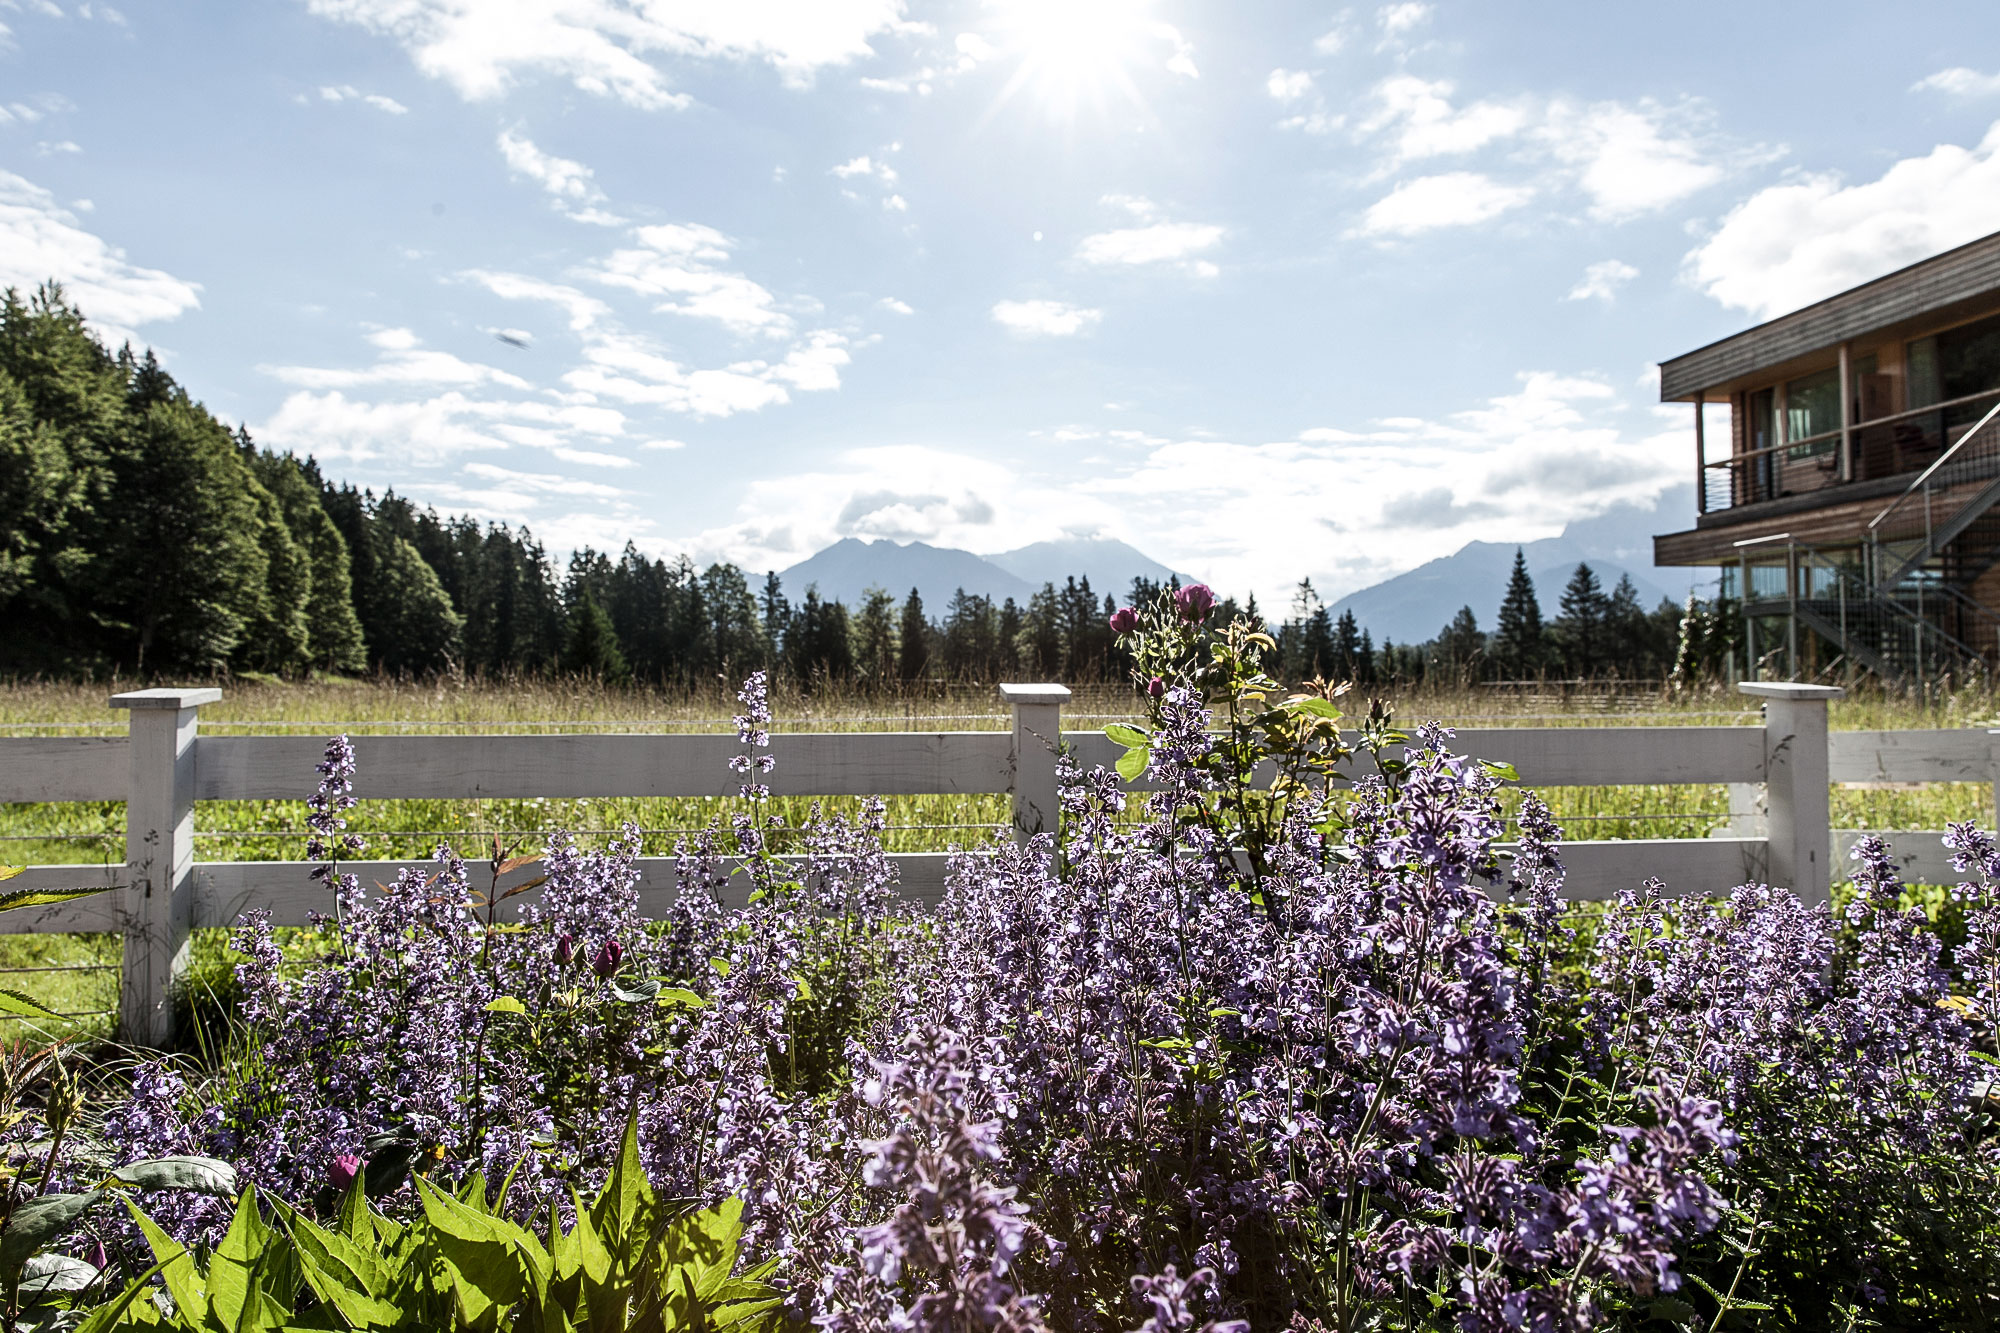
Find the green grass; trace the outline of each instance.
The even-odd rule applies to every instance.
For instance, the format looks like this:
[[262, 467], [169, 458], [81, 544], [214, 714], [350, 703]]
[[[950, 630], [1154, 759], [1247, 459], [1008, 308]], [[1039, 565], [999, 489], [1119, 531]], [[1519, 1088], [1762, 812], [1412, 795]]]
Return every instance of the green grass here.
[[[202, 728], [219, 734], [554, 733], [591, 731], [728, 732], [734, 703], [720, 687], [704, 693], [611, 689], [585, 682], [395, 682], [227, 682], [221, 702], [202, 709]], [[670, 855], [677, 836], [728, 815], [735, 802], [717, 799], [363, 801], [352, 824], [368, 841], [370, 859], [421, 858], [447, 842], [469, 856], [481, 856], [497, 832], [504, 841], [535, 847], [553, 829], [570, 829], [587, 845], [597, 844], [628, 820], [642, 828], [645, 855]], [[1751, 725], [1759, 715], [1743, 695], [1713, 690], [1683, 694], [1609, 687], [1406, 690], [1392, 697], [1396, 714], [1405, 724], [1433, 718], [1466, 726]], [[1004, 730], [1008, 716], [992, 687], [932, 687], [902, 695], [777, 692], [778, 731]], [[1571, 839], [1702, 838], [1729, 815], [1723, 786], [1633, 786], [1543, 790]], [[116, 971], [15, 971], [11, 969], [117, 964], [120, 946], [116, 936], [0, 936], [0, 981], [63, 1013], [108, 1009], [116, 1003]], [[123, 806], [119, 802], [0, 806], [0, 862], [19, 864], [117, 863], [123, 859]], [[303, 855], [305, 803], [313, 775], [300, 773], [297, 799], [204, 803], [196, 814], [197, 857], [202, 860], [296, 860]], [[1836, 787], [1832, 811], [1837, 828], [1941, 829], [1949, 820], [1992, 819], [1992, 791], [1986, 784], [1881, 785]], [[119, 684], [0, 683], [0, 735], [122, 735], [126, 718], [105, 704]], [[889, 851], [933, 851], [983, 844], [1005, 825], [1008, 804], [1002, 796], [886, 798]], [[2000, 725], [2000, 703], [1985, 691], [1923, 696], [1861, 690], [1831, 706], [1835, 729], [1914, 728]], [[1065, 718], [1079, 729], [1133, 715], [1132, 695], [1117, 687], [1080, 688]], [[203, 975], [226, 976], [222, 932], [206, 932], [196, 943]], [[803, 822], [813, 802], [794, 797], [773, 802], [773, 810], [792, 826]], [[103, 1033], [109, 1017], [78, 1019], [67, 1031]], [[856, 811], [854, 798], [821, 801], [828, 812]]]

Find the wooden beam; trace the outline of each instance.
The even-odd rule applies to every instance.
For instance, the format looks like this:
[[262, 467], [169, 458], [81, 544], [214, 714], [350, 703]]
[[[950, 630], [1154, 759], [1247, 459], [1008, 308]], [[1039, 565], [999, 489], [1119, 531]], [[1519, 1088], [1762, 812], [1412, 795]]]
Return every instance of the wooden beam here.
[[1708, 510], [1706, 499], [1705, 416], [1705, 392], [1696, 395], [1694, 406], [1695, 436], [1697, 462], [1697, 498], [1698, 514], [1706, 514]]
[[1840, 438], [1840, 480], [1846, 482], [1853, 480], [1852, 397], [1853, 390], [1851, 369], [1850, 344], [1842, 341], [1839, 348]]

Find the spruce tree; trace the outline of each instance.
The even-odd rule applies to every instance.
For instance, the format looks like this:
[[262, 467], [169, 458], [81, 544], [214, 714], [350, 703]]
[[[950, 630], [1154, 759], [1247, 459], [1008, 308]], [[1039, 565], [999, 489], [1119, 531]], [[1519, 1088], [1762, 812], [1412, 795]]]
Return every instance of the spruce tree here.
[[892, 680], [898, 675], [896, 605], [893, 596], [882, 587], [870, 587], [864, 591], [861, 607], [853, 618], [856, 667], [872, 682], [878, 683]]
[[1518, 547], [1506, 592], [1498, 613], [1492, 647], [1502, 669], [1515, 679], [1527, 679], [1536, 675], [1546, 663], [1546, 637], [1534, 585], [1526, 567], [1523, 551]]
[[898, 674], [904, 682], [913, 682], [923, 678], [928, 668], [930, 653], [930, 629], [920, 594], [914, 586], [902, 608], [898, 636]]
[[596, 679], [611, 684], [622, 683], [627, 677], [627, 665], [610, 616], [591, 594], [586, 592], [570, 607], [569, 630], [562, 662], [563, 669], [569, 674]]
[[1587, 563], [1579, 563], [1561, 596], [1559, 617], [1554, 627], [1554, 637], [1566, 669], [1573, 676], [1586, 679], [1596, 676], [1607, 666], [1609, 639], [1607, 623], [1608, 601], [1597, 576]]
[[357, 585], [358, 609], [378, 665], [388, 673], [424, 676], [448, 670], [460, 661], [463, 623], [436, 573], [407, 539], [388, 534], [375, 534], [372, 577]]

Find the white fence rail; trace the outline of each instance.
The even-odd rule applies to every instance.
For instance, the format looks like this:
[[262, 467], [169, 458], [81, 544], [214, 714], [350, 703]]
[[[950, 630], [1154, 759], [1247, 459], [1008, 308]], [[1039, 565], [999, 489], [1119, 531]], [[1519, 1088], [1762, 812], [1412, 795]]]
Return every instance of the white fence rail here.
[[[326, 899], [297, 862], [196, 862], [192, 845], [197, 801], [296, 798], [307, 792], [323, 743], [307, 736], [200, 736], [199, 708], [221, 697], [213, 688], [146, 690], [117, 695], [110, 704], [130, 711], [126, 739], [0, 738], [0, 802], [124, 801], [128, 812], [125, 862], [109, 866], [36, 866], [7, 888], [107, 887], [112, 891], [51, 908], [0, 915], [0, 933], [107, 932], [124, 936], [119, 1023], [129, 1038], [160, 1045], [172, 1037], [172, 986], [186, 968], [192, 929], [228, 926], [247, 908], [267, 908], [277, 924], [301, 925]], [[2000, 764], [2000, 735], [1981, 730], [1827, 733], [1827, 703], [1839, 690], [1811, 685], [1747, 684], [1739, 688], [1764, 699], [1764, 726], [1460, 729], [1455, 744], [1465, 752], [1513, 763], [1524, 785], [1540, 787], [1729, 783], [1735, 817], [1726, 837], [1572, 842], [1564, 850], [1570, 898], [1597, 900], [1656, 875], [1678, 893], [1715, 893], [1754, 879], [1787, 885], [1809, 901], [1825, 901], [1833, 871], [1858, 833], [1829, 829], [1830, 782], [1990, 782]], [[355, 794], [362, 799], [709, 797], [733, 794], [739, 782], [725, 761], [741, 747], [728, 735], [569, 735], [357, 736]], [[1006, 732], [775, 734], [770, 787], [781, 796], [1008, 794], [1018, 838], [1052, 826], [1057, 808], [1055, 742], [1066, 741], [1084, 766], [1113, 763], [1121, 748], [1098, 732], [1061, 732], [1062, 686], [1005, 685], [1014, 725]], [[947, 853], [895, 854], [904, 896], [934, 903], [943, 891]], [[1911, 833], [1896, 846], [1911, 882], [1944, 882], [1952, 874], [1936, 833]], [[672, 858], [639, 859], [641, 910], [663, 915], [676, 885]], [[391, 880], [407, 860], [348, 863], [366, 882]]]

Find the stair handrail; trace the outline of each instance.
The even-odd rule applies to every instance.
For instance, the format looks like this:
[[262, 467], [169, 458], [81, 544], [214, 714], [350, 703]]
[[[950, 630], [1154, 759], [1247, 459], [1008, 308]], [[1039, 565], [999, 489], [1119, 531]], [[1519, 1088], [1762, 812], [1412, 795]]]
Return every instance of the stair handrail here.
[[1916, 478], [1867, 525], [1871, 533], [1913, 494], [1926, 487], [1931, 477], [1957, 454], [1959, 450], [2000, 413], [2000, 402], [1996, 402], [1987, 412]]
[[1964, 642], [1941, 626], [1903, 605], [1886, 590], [1872, 585], [1852, 570], [1811, 545], [1793, 539], [1788, 543], [1797, 554], [1803, 554], [1808, 562], [1816, 562], [1839, 579], [1852, 584], [1863, 602], [1872, 603], [1892, 616], [1899, 618], [1920, 634], [1927, 633], [1965, 657], [1983, 658], [1979, 650]]

